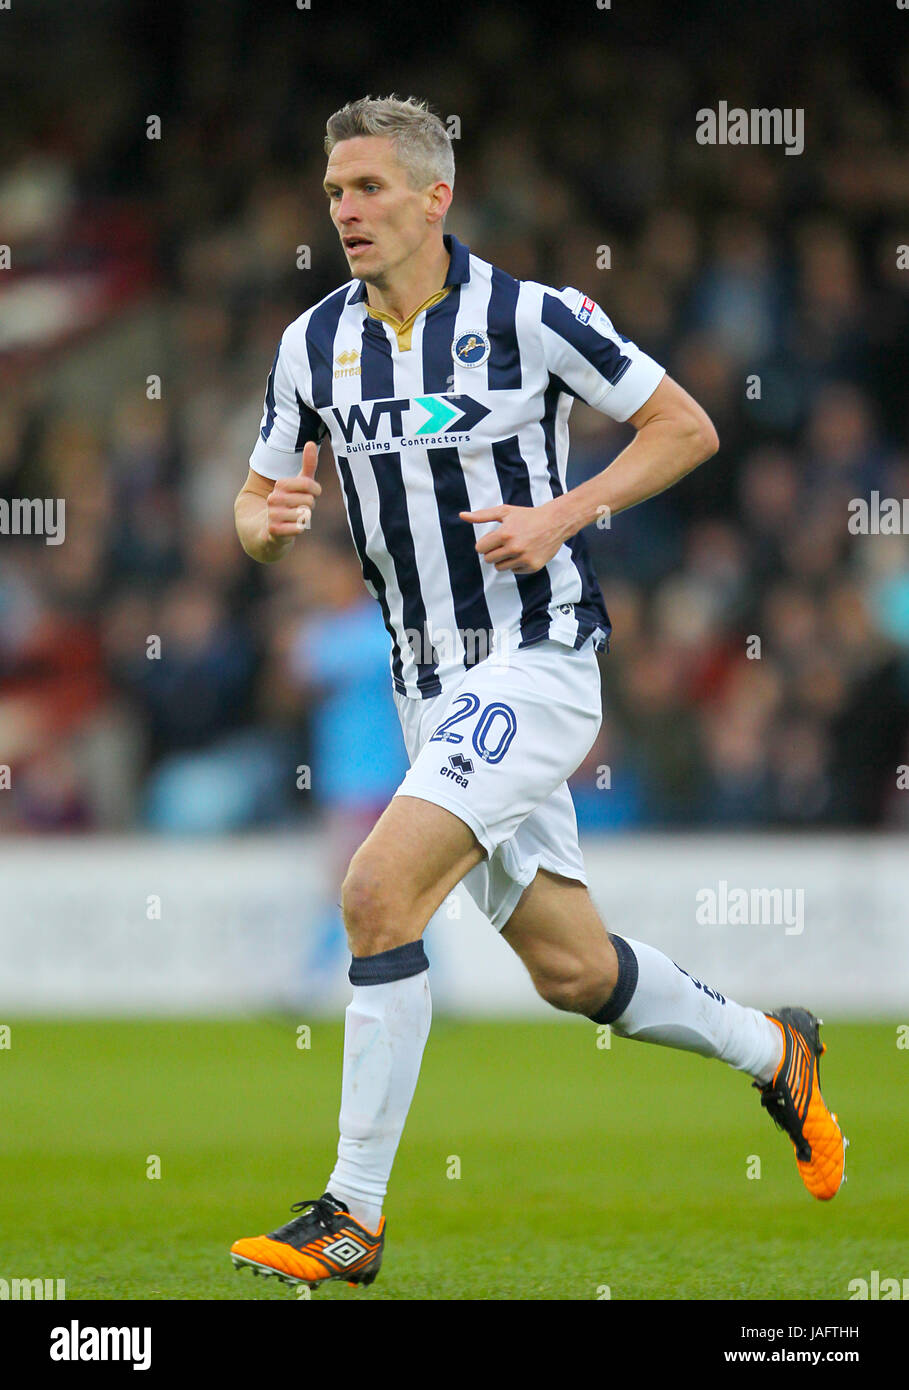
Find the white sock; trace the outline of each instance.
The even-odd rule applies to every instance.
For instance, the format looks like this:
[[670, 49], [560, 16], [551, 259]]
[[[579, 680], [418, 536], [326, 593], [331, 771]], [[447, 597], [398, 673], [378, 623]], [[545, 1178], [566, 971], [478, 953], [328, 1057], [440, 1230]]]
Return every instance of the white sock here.
[[350, 974], [354, 994], [346, 1014], [338, 1160], [325, 1189], [347, 1205], [352, 1216], [373, 1233], [378, 1228], [390, 1173], [418, 1079], [423, 1052], [431, 1021], [431, 1001], [427, 970], [428, 964], [421, 940], [371, 957], [353, 959]]
[[[624, 937], [637, 962], [637, 981], [628, 1004], [610, 1025], [618, 1035], [690, 1051], [722, 1060], [766, 1085], [771, 1080], [784, 1055], [781, 1030], [759, 1010], [743, 1006], [695, 980], [660, 951], [646, 944]], [[633, 967], [618, 944], [620, 975], [616, 993]]]

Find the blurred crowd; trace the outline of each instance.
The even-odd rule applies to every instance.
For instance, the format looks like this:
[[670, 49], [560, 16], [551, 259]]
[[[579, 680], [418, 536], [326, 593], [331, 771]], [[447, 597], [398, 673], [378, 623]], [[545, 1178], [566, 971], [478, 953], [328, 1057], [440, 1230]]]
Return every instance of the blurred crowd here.
[[[82, 29], [64, 13], [44, 88], [33, 91], [1, 134], [0, 242], [11, 245], [14, 285], [43, 274], [96, 275], [129, 289], [90, 329], [25, 346], [0, 342], [0, 498], [65, 498], [66, 542], [0, 534], [0, 766], [11, 769], [0, 799], [0, 828], [19, 832], [135, 828], [207, 832], [292, 824], [312, 814], [338, 819], [354, 846], [387, 801], [407, 765], [391, 698], [386, 631], [361, 580], [329, 451], [322, 450], [314, 528], [278, 566], [257, 566], [240, 551], [231, 513], [260, 421], [266, 375], [285, 324], [348, 276], [322, 193], [324, 118], [352, 96], [414, 92], [457, 121], [455, 202], [446, 226], [478, 254], [518, 276], [583, 289], [706, 408], [720, 433], [720, 453], [671, 491], [587, 533], [615, 631], [603, 668], [606, 715], [599, 740], [572, 782], [581, 828], [907, 826], [909, 743], [909, 535], [853, 534], [848, 525], [852, 498], [909, 498], [909, 271], [899, 265], [909, 209], [909, 60], [891, 52], [874, 71], [836, 34], [783, 65], [774, 39], [713, 50], [698, 22], [627, 48], [592, 34], [581, 44], [529, 9], [468, 11], [444, 36], [417, 28], [397, 53], [371, 47], [368, 27], [311, 12], [208, 3], [172, 6], [173, 23], [147, 32], [126, 20]], [[703, 147], [695, 141], [695, 111], [723, 99], [732, 105], [804, 107], [806, 153], [789, 158], [781, 147]], [[630, 431], [578, 403], [572, 414], [571, 484], [600, 472], [628, 441]], [[160, 139], [148, 139], [148, 114], [161, 115]], [[90, 351], [92, 383], [77, 387]]]

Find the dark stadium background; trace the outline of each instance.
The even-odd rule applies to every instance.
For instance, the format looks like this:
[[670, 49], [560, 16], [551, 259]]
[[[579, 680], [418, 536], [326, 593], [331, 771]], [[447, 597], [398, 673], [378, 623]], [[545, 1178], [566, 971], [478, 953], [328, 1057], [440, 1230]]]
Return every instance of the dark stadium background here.
[[[455, 203], [447, 228], [513, 275], [584, 289], [707, 408], [719, 431], [721, 452], [674, 489], [589, 535], [616, 633], [604, 668], [607, 715], [600, 740], [573, 781], [582, 832], [641, 827], [906, 827], [907, 801], [894, 770], [909, 759], [909, 537], [851, 537], [846, 526], [850, 498], [908, 496], [909, 273], [897, 269], [897, 247], [909, 238], [909, 54], [896, 9], [815, 3], [456, 6], [445, 10], [193, 0], [190, 4], [18, 3], [0, 18], [0, 241], [13, 247], [12, 269], [0, 275], [0, 497], [65, 497], [66, 544], [0, 537], [0, 758], [13, 772], [0, 804], [3, 831], [244, 830], [332, 815], [331, 769], [319, 764], [320, 713], [330, 716], [337, 689], [302, 659], [313, 621], [352, 609], [363, 599], [330, 459], [323, 454], [315, 527], [290, 560], [266, 572], [241, 554], [230, 510], [258, 427], [266, 375], [283, 326], [348, 275], [320, 191], [324, 120], [343, 101], [367, 93], [417, 94], [460, 122]], [[806, 149], [796, 158], [779, 148], [698, 146], [693, 112], [717, 104], [805, 108]], [[578, 404], [573, 414], [572, 481], [602, 469], [629, 433]], [[348, 695], [351, 730], [389, 714], [383, 657]], [[366, 826], [397, 779], [397, 749], [347, 807]], [[311, 793], [301, 797], [291, 771], [314, 765]], [[147, 660], [147, 635], [160, 635], [168, 659]], [[612, 795], [597, 793], [597, 767], [611, 768]], [[148, 375], [161, 377], [161, 400], [145, 399]], [[162, 139], [146, 139], [148, 115], [161, 116]], [[761, 378], [761, 400], [746, 399], [746, 376]], [[746, 659], [748, 636], [762, 637], [761, 660]], [[296, 269], [298, 245], [311, 247], [311, 269]], [[611, 269], [596, 268], [600, 245], [611, 248]]]

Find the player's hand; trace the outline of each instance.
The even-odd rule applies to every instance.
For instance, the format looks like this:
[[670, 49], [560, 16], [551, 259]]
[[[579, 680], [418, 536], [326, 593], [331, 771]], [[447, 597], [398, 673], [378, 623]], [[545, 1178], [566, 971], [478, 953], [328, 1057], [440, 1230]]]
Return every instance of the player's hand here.
[[318, 460], [318, 446], [313, 442], [309, 442], [304, 446], [301, 471], [298, 475], [278, 479], [266, 500], [266, 533], [268, 538], [295, 536], [310, 527], [312, 512], [316, 499], [321, 492], [321, 485], [314, 479]]
[[554, 556], [570, 535], [561, 516], [550, 502], [534, 507], [526, 507], [504, 504], [471, 512], [459, 512], [460, 519], [473, 523], [498, 521], [500, 525], [482, 535], [475, 545], [475, 550], [498, 570], [526, 574], [538, 571]]

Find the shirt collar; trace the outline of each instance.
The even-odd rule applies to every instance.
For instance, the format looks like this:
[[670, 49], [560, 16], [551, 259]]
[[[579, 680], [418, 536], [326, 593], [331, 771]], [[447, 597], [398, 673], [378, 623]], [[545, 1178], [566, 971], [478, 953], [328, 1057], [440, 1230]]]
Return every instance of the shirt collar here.
[[[450, 264], [443, 288], [462, 284], [468, 282], [470, 277], [470, 252], [468, 247], [461, 243], [453, 234], [443, 234], [443, 243], [450, 256]], [[347, 304], [366, 302], [366, 283], [361, 280]]]

